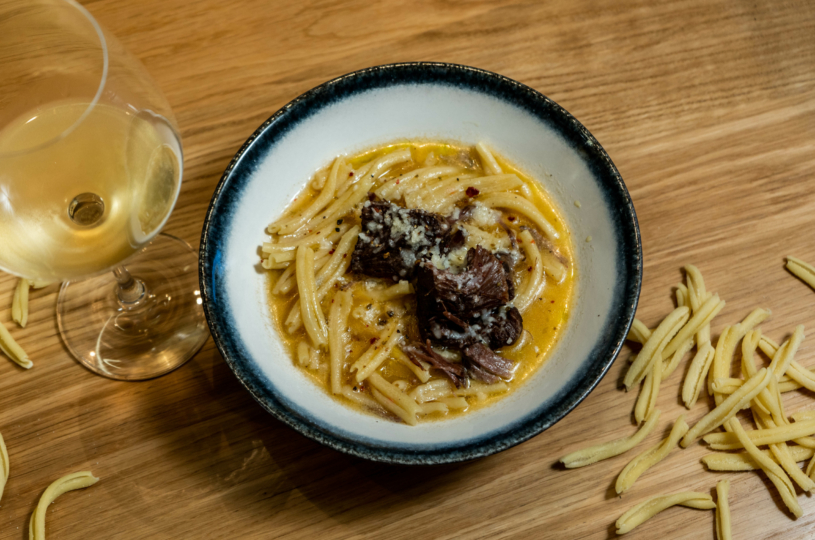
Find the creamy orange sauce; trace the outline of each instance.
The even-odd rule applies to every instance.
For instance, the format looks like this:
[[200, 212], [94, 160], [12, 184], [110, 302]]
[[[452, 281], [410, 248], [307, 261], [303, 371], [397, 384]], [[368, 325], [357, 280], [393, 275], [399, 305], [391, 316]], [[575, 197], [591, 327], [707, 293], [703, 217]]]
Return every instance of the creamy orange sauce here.
[[[510, 394], [524, 383], [547, 359], [563, 333], [574, 299], [575, 269], [571, 234], [553, 200], [544, 192], [539, 184], [512, 164], [496, 155], [496, 159], [504, 172], [517, 174], [533, 195], [530, 200], [559, 233], [559, 238], [552, 241], [550, 246], [567, 266], [567, 276], [558, 284], [548, 274], [542, 293], [523, 314], [523, 328], [531, 337], [523, 347], [509, 346], [496, 351], [517, 364], [507, 392], [479, 397], [467, 396], [469, 407], [463, 411], [451, 410], [447, 413], [434, 413], [421, 417], [422, 421], [448, 418], [484, 407]], [[360, 280], [352, 285], [354, 304], [348, 325], [351, 337], [346, 353], [344, 373], [348, 373], [348, 367], [370, 347], [373, 339], [377, 338], [393, 317], [401, 317], [405, 322], [407, 338], [419, 339], [415, 321], [415, 303], [412, 295], [387, 302], [372, 301], [363, 283], [380, 283], [384, 286], [393, 285], [393, 281], [346, 274], [345, 282]], [[346, 160], [354, 170], [368, 162], [396, 149], [410, 148], [413, 162], [396, 167], [383, 178], [390, 179], [422, 166], [431, 154], [441, 161], [466, 156], [479, 167], [477, 172], [483, 174], [475, 149], [447, 143], [410, 141], [391, 144], [361, 153]], [[296, 300], [294, 293], [276, 295], [271, 292], [284, 270], [271, 270], [267, 278], [267, 298], [271, 313], [271, 320], [290, 353], [292, 360], [297, 363], [297, 347], [301, 340], [308, 339], [302, 328], [293, 334], [288, 333], [284, 323]], [[405, 380], [414, 385], [420, 383], [409, 369], [394, 360], [388, 360], [377, 370], [387, 381]], [[289, 210], [305, 207], [320, 194], [308, 184], [293, 202]], [[304, 369], [329, 395], [327, 358], [319, 370]], [[507, 210], [500, 210], [505, 216], [513, 216], [512, 225], [535, 227], [525, 219]], [[515, 287], [522, 282], [527, 268], [521, 259], [514, 272]], [[327, 314], [338, 288], [334, 288], [322, 301], [323, 312]], [[339, 394], [336, 399], [344, 405], [371, 411]], [[359, 224], [358, 213], [342, 217], [344, 223]], [[356, 386], [349, 374], [345, 384]], [[462, 180], [462, 189], [467, 190], [466, 180]], [[477, 197], [461, 203], [477, 201]], [[346, 177], [339, 181], [353, 181]]]

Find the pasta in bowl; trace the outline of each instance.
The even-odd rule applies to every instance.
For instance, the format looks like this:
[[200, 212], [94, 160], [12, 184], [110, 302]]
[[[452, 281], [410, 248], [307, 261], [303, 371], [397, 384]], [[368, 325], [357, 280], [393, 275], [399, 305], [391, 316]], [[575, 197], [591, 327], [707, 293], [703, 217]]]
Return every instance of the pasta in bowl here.
[[271, 414], [304, 434], [341, 451], [379, 461], [420, 464], [459, 461], [491, 454], [528, 439], [563, 417], [597, 384], [618, 352], [633, 317], [639, 291], [641, 260], [636, 218], [624, 184], [602, 148], [575, 119], [541, 94], [501, 76], [460, 65], [417, 63], [375, 67], [325, 83], [290, 103], [259, 128], [234, 158], [213, 195], [202, 238], [200, 265], [203, 302], [216, 345], [239, 379]]
[[269, 271], [270, 309], [291, 356], [339, 401], [381, 417], [416, 425], [417, 421], [439, 419], [473, 410], [506, 394], [524, 381], [546, 358], [562, 332], [570, 308], [574, 271], [570, 234], [556, 208], [537, 183], [492, 153], [482, 142], [472, 148], [447, 143], [414, 141], [386, 145], [351, 157], [339, 156], [331, 166], [319, 171], [282, 217], [267, 228], [272, 238], [262, 245], [262, 266]]

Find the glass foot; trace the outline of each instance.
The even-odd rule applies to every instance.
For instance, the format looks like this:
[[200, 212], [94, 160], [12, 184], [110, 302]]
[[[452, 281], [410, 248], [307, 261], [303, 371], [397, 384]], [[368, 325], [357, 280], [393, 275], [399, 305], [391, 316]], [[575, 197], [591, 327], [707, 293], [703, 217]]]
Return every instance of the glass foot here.
[[164, 375], [185, 363], [201, 348], [209, 335], [199, 290], [197, 253], [183, 240], [167, 234], [160, 234], [146, 247], [127, 261], [125, 266], [133, 278], [143, 283], [145, 293], [137, 302], [120, 302], [116, 277], [111, 272], [80, 281], [62, 283], [57, 304], [57, 320], [63, 341], [79, 362], [92, 371], [109, 378], [123, 380], [144, 380]]

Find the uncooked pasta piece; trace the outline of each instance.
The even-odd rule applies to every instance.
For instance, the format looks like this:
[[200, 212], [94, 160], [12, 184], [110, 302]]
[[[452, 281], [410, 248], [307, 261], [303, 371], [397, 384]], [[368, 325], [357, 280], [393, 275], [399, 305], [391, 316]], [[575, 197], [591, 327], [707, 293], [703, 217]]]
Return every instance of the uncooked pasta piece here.
[[61, 495], [69, 491], [88, 487], [98, 482], [99, 478], [95, 477], [90, 471], [81, 471], [64, 476], [53, 482], [44, 492], [31, 516], [29, 524], [29, 540], [45, 540], [45, 522], [46, 512], [50, 504]]

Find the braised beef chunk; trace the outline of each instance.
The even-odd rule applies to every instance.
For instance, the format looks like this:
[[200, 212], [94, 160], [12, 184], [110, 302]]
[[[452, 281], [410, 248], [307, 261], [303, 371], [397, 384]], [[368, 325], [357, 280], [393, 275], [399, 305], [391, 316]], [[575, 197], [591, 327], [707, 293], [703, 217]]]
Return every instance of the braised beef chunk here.
[[422, 367], [418, 359], [429, 364], [434, 368], [442, 371], [449, 377], [456, 387], [460, 387], [466, 381], [464, 365], [449, 362], [431, 348], [429, 340], [424, 343], [418, 342], [403, 346], [402, 350], [410, 359], [415, 365]]
[[522, 331], [522, 318], [517, 309], [504, 306], [510, 299], [511, 279], [504, 264], [487, 250], [478, 246], [468, 250], [466, 267], [458, 274], [439, 269], [429, 262], [422, 262], [416, 272], [417, 319], [421, 337], [447, 346], [464, 347], [480, 342], [485, 342], [495, 349], [515, 342]]
[[515, 343], [520, 336], [523, 330], [523, 323], [521, 315], [517, 308], [513, 307], [502, 307], [494, 310], [486, 317], [482, 317], [481, 326], [479, 333], [489, 344], [490, 348], [495, 349], [503, 347]]
[[492, 384], [498, 382], [500, 378], [474, 364], [470, 364], [467, 368], [467, 373], [470, 379], [477, 380], [488, 384]]
[[513, 365], [511, 361], [498, 355], [486, 346], [480, 343], [477, 343], [462, 349], [462, 358], [468, 365], [468, 370], [478, 372], [479, 369], [487, 372], [493, 375], [506, 379], [511, 378], [513, 374], [512, 369]]
[[500, 251], [494, 254], [501, 262], [506, 274], [506, 278], [507, 284], [509, 301], [515, 298], [515, 288], [512, 276], [512, 269], [515, 264], [515, 260], [513, 256], [510, 252]]
[[417, 300], [420, 304], [425, 303], [434, 304], [432, 311], [448, 311], [456, 315], [466, 314], [503, 305], [509, 301], [506, 273], [502, 264], [492, 253], [480, 246], [468, 250], [465, 268], [458, 274], [436, 268], [433, 264], [427, 262], [420, 264], [417, 273]]
[[417, 301], [417, 318], [421, 337], [447, 346], [462, 347], [481, 341], [481, 336], [475, 331], [471, 325], [447, 311], [438, 312], [433, 310], [433, 306], [428, 307]]
[[412, 279], [418, 261], [427, 255], [431, 247], [443, 244], [444, 236], [450, 232], [450, 226], [446, 219], [441, 216], [420, 210], [409, 210], [386, 201], [370, 200], [364, 203], [361, 214], [361, 232], [351, 259], [350, 270], [375, 277], [390, 278], [396, 281]]
[[[515, 295], [512, 271], [516, 262], [512, 252], [492, 253], [479, 245], [468, 250], [464, 267], [458, 272], [439, 269], [436, 264], [448, 265], [445, 256], [463, 247], [466, 240], [464, 233], [453, 226], [462, 214], [467, 215], [469, 206], [450, 219], [420, 210], [409, 210], [372, 196], [363, 206], [361, 214], [361, 231], [350, 264], [350, 271], [372, 276], [400, 280], [412, 280], [416, 294], [416, 317], [421, 341], [401, 347], [412, 362], [421, 367], [423, 362], [444, 373], [458, 387], [466, 383], [468, 377], [490, 383], [512, 377], [512, 362], [491, 351], [515, 343], [523, 330], [523, 321], [518, 309], [507, 304]], [[462, 363], [450, 362], [431, 348], [431, 342], [462, 350]]]

